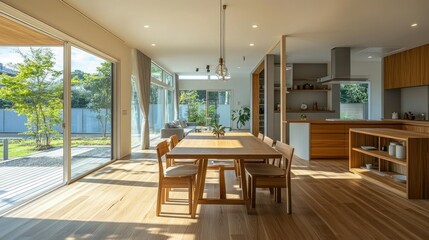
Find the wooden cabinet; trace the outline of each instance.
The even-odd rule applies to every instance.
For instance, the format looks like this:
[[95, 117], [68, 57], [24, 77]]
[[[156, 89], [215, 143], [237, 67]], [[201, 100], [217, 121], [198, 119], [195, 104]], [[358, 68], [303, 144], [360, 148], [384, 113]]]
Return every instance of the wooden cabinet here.
[[344, 151], [345, 143], [344, 124], [327, 125], [323, 125], [311, 124], [311, 137], [310, 141], [311, 151], [311, 159], [331, 158], [345, 158], [346, 156]]
[[312, 123], [310, 131], [310, 147], [311, 151], [310, 155], [310, 159], [343, 159], [349, 157], [349, 128], [390, 128], [401, 129], [401, 123], [390, 123], [382, 122], [375, 124], [371, 124], [369, 121], [357, 122], [354, 124], [349, 121], [341, 121], [330, 124], [323, 123], [323, 124]]
[[[370, 181], [400, 195], [412, 199], [429, 199], [429, 137], [427, 134], [395, 129], [386, 129], [365, 128], [361, 129], [350, 129], [349, 167], [351, 171], [360, 175], [365, 179]], [[405, 159], [399, 159], [394, 156], [390, 156], [386, 151], [382, 151], [382, 146], [387, 146], [393, 141], [402, 143], [405, 148]], [[397, 175], [406, 177], [406, 181], [395, 181]], [[365, 150], [361, 146], [373, 146], [376, 150]], [[364, 167], [369, 163], [372, 167]]]
[[389, 56], [384, 58], [384, 88], [389, 89], [407, 87], [413, 87], [418, 86], [429, 85], [429, 44], [423, 46], [412, 49]]

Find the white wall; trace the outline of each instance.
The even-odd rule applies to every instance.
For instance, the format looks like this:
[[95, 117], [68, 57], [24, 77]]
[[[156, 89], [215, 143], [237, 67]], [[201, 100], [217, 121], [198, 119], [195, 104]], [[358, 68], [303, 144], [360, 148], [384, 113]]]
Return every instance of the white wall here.
[[[214, 80], [179, 80], [179, 90], [232, 90], [232, 103], [231, 110], [237, 109], [243, 106], [248, 106], [250, 109], [251, 89], [251, 84], [250, 73], [248, 77], [236, 77], [232, 76], [230, 80], [226, 82]], [[242, 128], [243, 129], [250, 129], [250, 121]], [[235, 126], [235, 124], [232, 125]]]
[[382, 72], [383, 70], [382, 64], [382, 60], [373, 60], [369, 61], [351, 61], [351, 75], [367, 75], [370, 81], [369, 106], [369, 119], [376, 120], [383, 118], [383, 110], [382, 106], [383, 102], [382, 100], [383, 96], [382, 92], [383, 88]]
[[131, 86], [130, 82], [131, 74], [131, 50], [123, 41], [83, 16], [58, 0], [40, 0], [36, 1], [20, 0], [1, 0], [6, 4], [68, 35], [118, 60], [117, 64], [116, 89], [119, 90], [114, 98], [119, 102], [117, 112], [120, 116], [115, 118], [120, 129], [115, 133], [119, 134], [119, 149], [117, 145], [115, 158], [119, 158], [129, 154], [131, 151], [131, 120], [130, 116], [131, 102]]

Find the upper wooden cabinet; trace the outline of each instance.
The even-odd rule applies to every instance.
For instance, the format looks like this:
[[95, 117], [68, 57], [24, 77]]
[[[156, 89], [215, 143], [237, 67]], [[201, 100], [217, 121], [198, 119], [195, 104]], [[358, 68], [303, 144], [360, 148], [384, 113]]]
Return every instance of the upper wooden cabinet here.
[[413, 87], [418, 86], [429, 85], [429, 44], [423, 46], [412, 49], [389, 56], [384, 58], [384, 88], [389, 89], [407, 87]]

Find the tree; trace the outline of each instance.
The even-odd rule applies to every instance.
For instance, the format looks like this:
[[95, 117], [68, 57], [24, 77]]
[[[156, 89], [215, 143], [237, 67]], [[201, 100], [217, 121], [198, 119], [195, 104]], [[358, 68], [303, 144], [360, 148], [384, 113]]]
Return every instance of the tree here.
[[59, 133], [52, 128], [61, 122], [61, 110], [63, 105], [61, 96], [62, 92], [62, 86], [61, 71], [54, 70], [55, 58], [51, 49], [45, 48], [30, 48], [29, 52], [25, 52], [17, 51], [23, 59], [23, 63], [19, 63], [14, 66], [18, 71], [17, 76], [8, 76], [4, 74], [0, 76], [0, 83], [4, 85], [0, 90], [0, 98], [11, 102], [10, 108], [16, 111], [19, 115], [23, 115], [27, 117], [26, 125], [28, 130], [27, 134], [34, 135], [37, 149], [42, 149], [49, 148], [52, 136]]
[[188, 119], [189, 122], [196, 122], [197, 125], [205, 125], [206, 123], [206, 113], [204, 109], [200, 109], [199, 105], [205, 105], [205, 101], [199, 98], [199, 93], [195, 90], [191, 90], [189, 91], [182, 91], [180, 96], [179, 103], [180, 104], [186, 104], [188, 107], [187, 111]]
[[341, 84], [340, 90], [341, 94], [341, 103], [367, 103], [368, 101], [368, 85], [366, 84]]
[[72, 87], [71, 91], [72, 95], [71, 102], [71, 107], [74, 108], [88, 108], [89, 101], [91, 93], [85, 90], [85, 88], [81, 85], [79, 84], [81, 83], [85, 80], [85, 76], [89, 74], [79, 70], [73, 70], [75, 71], [71, 72], [72, 82], [71, 80]]
[[85, 74], [82, 82], [85, 90], [90, 93], [88, 97], [89, 97], [88, 108], [97, 113], [96, 117], [99, 123], [102, 130], [102, 136], [106, 138], [107, 132], [107, 126], [111, 119], [111, 115], [109, 110], [111, 109], [112, 98], [111, 87], [112, 74], [111, 63], [109, 62], [104, 62], [97, 68], [97, 72], [94, 74]]

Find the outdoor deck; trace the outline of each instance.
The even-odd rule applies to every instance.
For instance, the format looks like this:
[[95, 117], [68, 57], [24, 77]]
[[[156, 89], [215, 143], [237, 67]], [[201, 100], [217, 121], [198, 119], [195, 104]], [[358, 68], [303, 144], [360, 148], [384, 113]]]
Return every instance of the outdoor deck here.
[[[4, 162], [0, 162], [0, 213], [12, 208], [44, 192], [63, 184], [63, 171], [62, 148], [36, 153], [26, 157], [18, 158]], [[109, 161], [110, 161], [110, 148], [102, 146], [80, 146], [72, 148], [72, 178], [76, 177]]]

